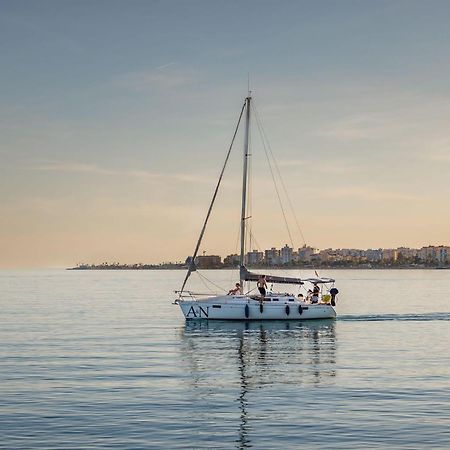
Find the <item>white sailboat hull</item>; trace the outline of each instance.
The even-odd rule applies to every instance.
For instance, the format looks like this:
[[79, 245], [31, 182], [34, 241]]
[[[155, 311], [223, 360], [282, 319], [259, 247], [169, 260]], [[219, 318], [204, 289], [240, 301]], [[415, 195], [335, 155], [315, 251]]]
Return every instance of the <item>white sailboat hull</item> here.
[[268, 298], [262, 303], [256, 299], [245, 296], [220, 296], [203, 299], [184, 299], [176, 300], [187, 320], [300, 320], [336, 318], [336, 312], [334, 307], [329, 304], [322, 303], [314, 304], [303, 302], [291, 297], [274, 297]]

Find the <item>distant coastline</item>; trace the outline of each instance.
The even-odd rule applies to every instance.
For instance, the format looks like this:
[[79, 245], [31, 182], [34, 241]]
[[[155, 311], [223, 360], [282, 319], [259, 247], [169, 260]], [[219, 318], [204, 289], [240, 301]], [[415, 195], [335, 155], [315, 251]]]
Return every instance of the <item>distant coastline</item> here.
[[[250, 265], [249, 268], [263, 270], [297, 270], [302, 269], [306, 270], [329, 269], [335, 270], [344, 269], [366, 269], [370, 270], [393, 269], [428, 269], [433, 270], [437, 269], [450, 270], [450, 265], [422, 264], [353, 264], [349, 265], [339, 264], [333, 264], [301, 265], [297, 264], [293, 265], [275, 265], [271, 266], [257, 265]], [[98, 265], [92, 264], [85, 264], [67, 268], [66, 270], [187, 270], [187, 265], [179, 263], [166, 263], [162, 264], [102, 264]], [[202, 270], [206, 269], [211, 270], [224, 270], [237, 269], [237, 267], [227, 266], [219, 267], [202, 268]]]
[[[409, 269], [450, 269], [450, 247], [442, 245], [435, 246], [431, 245], [417, 249], [402, 247], [394, 249], [335, 249], [329, 248], [321, 250], [305, 245], [296, 250], [286, 244], [283, 248], [279, 249], [273, 247], [263, 251], [254, 250], [244, 255], [245, 265], [250, 268], [263, 270], [272, 269]], [[238, 268], [241, 262], [241, 256], [236, 254], [227, 255], [224, 259], [218, 255], [206, 255], [204, 251], [202, 256], [197, 255], [194, 262], [191, 256], [187, 257], [185, 261], [167, 262], [156, 264], [146, 264], [142, 263], [126, 264], [115, 262], [105, 262], [98, 264], [81, 263], [67, 270], [185, 270], [189, 267], [195, 267], [199, 269], [231, 269]]]

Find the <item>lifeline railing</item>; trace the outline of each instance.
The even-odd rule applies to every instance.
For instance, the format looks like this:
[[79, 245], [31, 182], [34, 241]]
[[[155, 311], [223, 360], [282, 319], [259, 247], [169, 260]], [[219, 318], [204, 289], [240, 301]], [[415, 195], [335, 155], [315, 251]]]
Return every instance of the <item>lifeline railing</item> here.
[[185, 298], [189, 298], [193, 300], [194, 300], [198, 299], [195, 297], [210, 297], [214, 295], [210, 293], [197, 293], [190, 291], [185, 290], [181, 291], [176, 290], [175, 293], [178, 294], [179, 298], [178, 300], [181, 300]]

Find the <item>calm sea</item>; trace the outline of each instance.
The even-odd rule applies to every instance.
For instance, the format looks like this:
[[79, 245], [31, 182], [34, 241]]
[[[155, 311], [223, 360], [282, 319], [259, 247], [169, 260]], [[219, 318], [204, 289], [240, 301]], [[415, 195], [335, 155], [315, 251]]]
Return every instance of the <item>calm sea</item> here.
[[[124, 448], [128, 449], [237, 448], [271, 449], [276, 448], [366, 448], [450, 448], [450, 270], [330, 271], [322, 275], [337, 277], [340, 291], [337, 320], [254, 323], [238, 322], [186, 323], [177, 306], [171, 304], [185, 274], [180, 271], [0, 271], [0, 447], [10, 449], [35, 448], [60, 449]], [[205, 272], [214, 283], [229, 288], [236, 281], [230, 271]], [[193, 275], [193, 288], [204, 291], [207, 287]]]

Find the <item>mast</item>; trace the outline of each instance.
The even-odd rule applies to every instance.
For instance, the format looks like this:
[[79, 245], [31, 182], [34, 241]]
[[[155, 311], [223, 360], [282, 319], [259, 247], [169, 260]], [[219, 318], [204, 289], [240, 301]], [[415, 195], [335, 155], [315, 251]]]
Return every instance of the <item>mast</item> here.
[[[246, 116], [245, 133], [243, 155], [243, 174], [242, 197], [241, 224], [241, 239], [240, 262], [241, 269], [244, 265], [245, 246], [246, 228], [246, 221], [247, 197], [248, 175], [249, 144], [250, 120], [250, 106], [251, 98], [250, 91], [246, 100]], [[240, 278], [241, 292], [243, 289], [243, 285], [244, 281], [241, 274]], [[239, 271], [242, 273], [242, 270]]]

